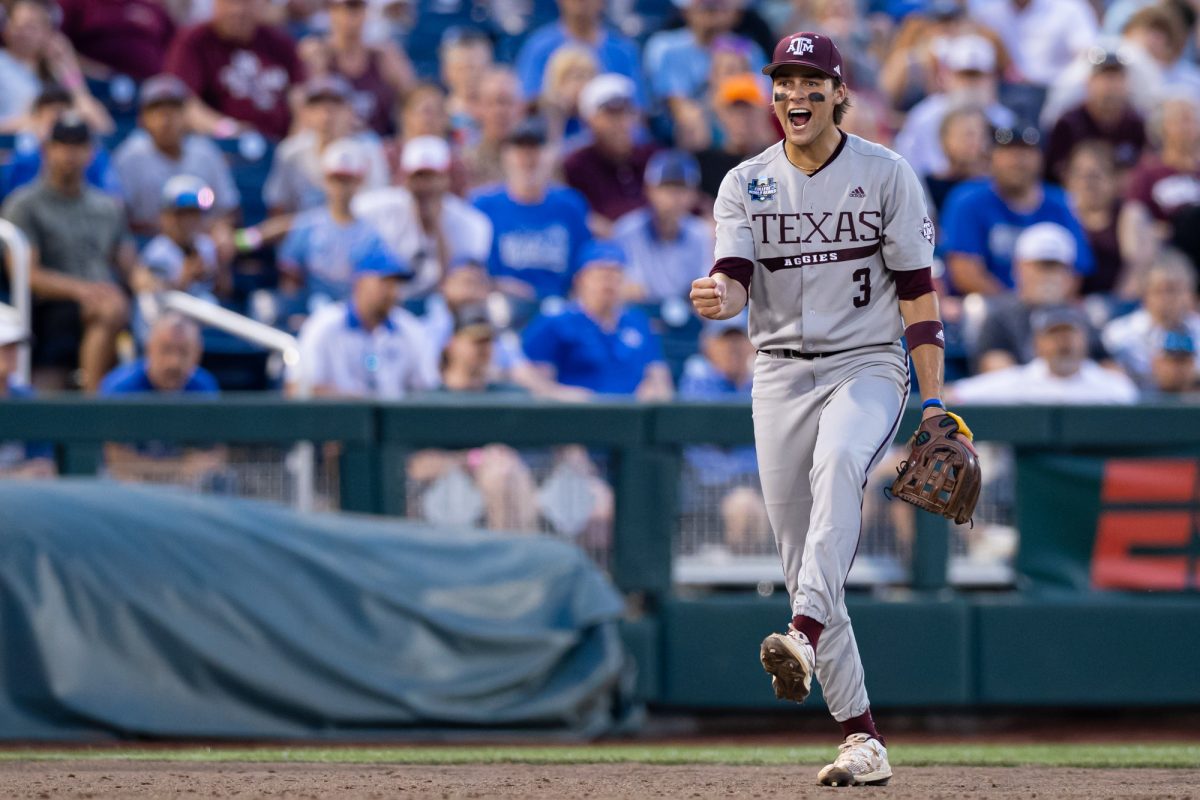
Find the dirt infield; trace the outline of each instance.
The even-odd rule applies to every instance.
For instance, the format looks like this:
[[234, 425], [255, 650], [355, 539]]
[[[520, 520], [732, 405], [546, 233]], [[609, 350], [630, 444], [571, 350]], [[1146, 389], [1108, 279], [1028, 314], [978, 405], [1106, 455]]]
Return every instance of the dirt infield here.
[[[613, 798], [829, 798], [837, 790], [811, 785], [818, 765], [802, 765], [793, 770], [775, 767], [715, 766], [661, 766], [634, 764], [541, 766], [524, 764], [446, 766], [408, 766], [274, 763], [264, 764], [196, 764], [172, 762], [0, 762], [0, 798], [173, 798], [177, 797], [406, 798], [587, 798], [598, 800]], [[890, 786], [839, 790], [855, 797], [920, 799], [959, 798], [1055, 798], [1099, 800], [1110, 798], [1200, 798], [1200, 770], [1138, 769], [1075, 769], [972, 767], [899, 768]]]

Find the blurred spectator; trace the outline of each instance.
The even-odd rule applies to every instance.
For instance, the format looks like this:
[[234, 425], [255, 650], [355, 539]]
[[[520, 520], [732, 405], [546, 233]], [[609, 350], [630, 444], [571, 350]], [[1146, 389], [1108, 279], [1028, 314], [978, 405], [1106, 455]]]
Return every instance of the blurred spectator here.
[[1183, 208], [1200, 204], [1200, 105], [1192, 95], [1176, 94], [1165, 100], [1150, 121], [1149, 132], [1158, 149], [1157, 153], [1147, 154], [1130, 175], [1129, 184], [1119, 221], [1120, 242], [1125, 259], [1139, 279], [1155, 256], [1157, 248], [1170, 237], [1170, 220]]
[[341, 139], [326, 147], [321, 162], [325, 198], [322, 206], [306, 210], [293, 217], [289, 231], [277, 251], [277, 261], [285, 293], [296, 293], [302, 285], [308, 298], [319, 297], [335, 300], [346, 300], [350, 296], [354, 278], [354, 265], [373, 251], [386, 248], [375, 227], [353, 214], [353, 202], [369, 170], [369, 159], [362, 143], [352, 139]]
[[1080, 310], [1070, 307], [1050, 307], [1038, 310], [1031, 318], [1036, 358], [1024, 365], [1010, 367], [956, 381], [947, 387], [947, 398], [950, 403], [1025, 404], [1131, 404], [1139, 398], [1137, 388], [1124, 373], [1104, 368], [1087, 357], [1087, 321]]
[[[49, 478], [56, 474], [53, 445], [46, 443], [0, 441], [0, 478]], [[0, 321], [0, 399], [32, 397], [34, 393], [30, 388], [17, 383], [18, 353], [20, 345], [27, 341], [28, 336], [21, 326], [4, 316]]]
[[[304, 102], [297, 131], [282, 141], [276, 150], [271, 168], [263, 187], [263, 198], [272, 215], [297, 212], [321, 206], [324, 199], [321, 160], [323, 154], [332, 143], [352, 133], [354, 125], [349, 99], [349, 87], [339, 78], [319, 78], [309, 81], [304, 88]], [[376, 188], [388, 185], [387, 159], [380, 142], [372, 133], [355, 136], [369, 165], [363, 180], [367, 188]]]
[[[47, 85], [37, 97], [30, 113], [25, 119], [22, 133], [32, 134], [40, 146], [45, 143], [58, 117], [67, 112], [77, 113], [76, 102], [72, 95], [60, 86]], [[40, 147], [28, 148], [19, 147], [2, 170], [3, 185], [0, 190], [5, 198], [17, 188], [35, 181], [42, 167], [42, 155]], [[93, 142], [93, 156], [85, 172], [85, 178], [89, 184], [116, 198], [123, 196], [123, 190], [116, 170], [106, 148], [98, 142]]]
[[127, 75], [139, 83], [160, 72], [176, 28], [175, 23], [165, 4], [159, 0], [56, 0], [62, 15], [61, 28], [77, 50], [86, 72], [93, 77], [108, 78], [114, 75]]
[[54, 18], [58, 8], [48, 0], [16, 0], [7, 4], [7, 17], [4, 21], [3, 32], [4, 49], [0, 51], [0, 102], [0, 129], [15, 130], [26, 124], [23, 118], [35, 99], [46, 85], [52, 84], [64, 87], [71, 96], [75, 108], [92, 129], [102, 134], [113, 131], [113, 122], [107, 111], [90, 93], [72, 45], [65, 35], [56, 30]]
[[547, 65], [542, 90], [536, 105], [538, 114], [547, 120], [550, 142], [562, 142], [563, 152], [569, 152], [586, 143], [586, 128], [579, 109], [579, 102], [583, 89], [599, 72], [599, 67], [591, 49], [576, 45], [565, 45], [557, 49]]
[[1046, 158], [1046, 178], [1057, 183], [1064, 183], [1067, 161], [1074, 147], [1081, 143], [1096, 140], [1105, 142], [1112, 146], [1117, 168], [1123, 171], [1132, 167], [1139, 159], [1146, 142], [1145, 124], [1131, 103], [1127, 73], [1123, 59], [1115, 52], [1095, 48], [1089, 53], [1093, 66], [1086, 87], [1086, 95], [1082, 104], [1064, 113], [1055, 124], [1048, 140]]
[[527, 299], [537, 299], [568, 294], [581, 249], [591, 239], [587, 224], [588, 206], [583, 196], [570, 187], [550, 186], [551, 154], [546, 145], [546, 132], [541, 120], [533, 117], [517, 126], [508, 138], [501, 153], [505, 182], [503, 186], [476, 196], [474, 204], [491, 222], [493, 233], [488, 269], [500, 288], [509, 293]]
[[626, 265], [625, 256], [617, 244], [593, 240], [581, 256], [581, 265], [574, 282], [574, 301], [560, 312], [540, 315], [525, 328], [523, 342], [526, 355], [549, 379], [568, 387], [576, 387], [598, 394], [632, 395], [643, 401], [668, 400], [672, 394], [672, 383], [659, 338], [651, 329], [648, 318], [637, 309], [626, 307], [620, 299]]
[[603, 21], [606, 0], [556, 0], [560, 14], [559, 19], [549, 23], [534, 31], [526, 40], [517, 56], [516, 66], [526, 100], [534, 101], [543, 87], [545, 72], [550, 59], [558, 48], [566, 44], [584, 45], [593, 52], [602, 72], [619, 74], [631, 79], [639, 105], [644, 105], [639, 51], [636, 44]]
[[440, 77], [448, 92], [446, 107], [452, 130], [473, 136], [477, 128], [477, 116], [483, 93], [482, 83], [495, 67], [492, 41], [482, 30], [475, 28], [451, 28], [443, 35], [439, 50]]
[[185, 174], [175, 176], [166, 181], [161, 192], [160, 233], [150, 240], [141, 251], [141, 268], [147, 269], [149, 279], [140, 283], [158, 290], [175, 289], [215, 302], [217, 297], [227, 297], [231, 289], [231, 278], [227, 264], [220, 259], [214, 240], [204, 232], [204, 216], [214, 205], [214, 192], [201, 178]]
[[1065, 164], [1064, 183], [1071, 205], [1085, 232], [1093, 254], [1095, 269], [1083, 279], [1081, 291], [1085, 295], [1118, 293], [1127, 296], [1131, 293], [1118, 238], [1119, 186], [1112, 148], [1102, 141], [1094, 140], [1082, 143], [1074, 148]]
[[996, 57], [996, 73], [1006, 75], [1012, 66], [1007, 50], [996, 33], [989, 28], [972, 20], [967, 14], [964, 1], [956, 0], [928, 0], [906, 15], [891, 40], [889, 49], [878, 73], [878, 87], [892, 107], [903, 111], [909, 109], [925, 96], [940, 91], [938, 51], [946, 41], [967, 34], [981, 35], [992, 44]]
[[1200, 385], [1200, 368], [1198, 368], [1196, 338], [1191, 332], [1185, 329], [1167, 331], [1152, 355], [1151, 372], [1153, 379], [1153, 391], [1161, 395], [1189, 394], [1195, 392]]
[[1036, 128], [1002, 128], [995, 130], [990, 180], [962, 184], [946, 198], [942, 221], [949, 274], [958, 293], [996, 294], [1013, 288], [1012, 259], [1014, 243], [1021, 230], [1037, 222], [1056, 222], [1071, 231], [1078, 241], [1076, 271], [1087, 276], [1093, 269], [1093, 258], [1082, 229], [1070, 209], [1064, 191], [1041, 182], [1042, 160], [1039, 145], [1040, 135]]
[[[427, 517], [443, 520], [453, 518], [478, 504], [465, 522], [476, 523], [481, 514], [487, 529], [510, 531], [537, 531], [537, 487], [529, 468], [514, 449], [503, 445], [488, 445], [467, 451], [421, 450], [410, 456], [407, 466], [407, 479], [428, 486], [421, 494]], [[493, 351], [497, 334], [483, 307], [471, 306], [462, 309], [454, 321], [452, 334], [441, 355], [441, 389], [448, 393], [501, 393], [519, 391], [514, 385], [495, 382], [492, 375]], [[461, 486], [450, 492], [448, 487], [457, 481], [469, 489], [464, 496]], [[446, 493], [438, 492], [440, 481]]]
[[[1030, 318], [1038, 308], [1065, 306], [1077, 299], [1079, 280], [1073, 269], [1077, 256], [1075, 240], [1070, 232], [1055, 223], [1043, 222], [1027, 227], [1017, 239], [1014, 251], [1016, 291], [988, 298], [988, 309], [975, 344], [978, 355], [978, 371], [986, 372], [1030, 362], [1035, 356]], [[1090, 351], [1094, 358], [1101, 359], [1105, 357], [1098, 333], [1088, 325], [1087, 330]]]
[[1122, 29], [1122, 39], [1133, 44], [1153, 62], [1162, 73], [1155, 83], [1168, 90], [1195, 93], [1200, 91], [1200, 68], [1186, 55], [1190, 37], [1189, 25], [1172, 3], [1156, 3], [1143, 8], [1129, 18]]
[[649, 205], [624, 216], [613, 225], [613, 237], [622, 244], [629, 262], [623, 294], [630, 301], [659, 303], [670, 298], [686, 298], [693, 280], [707, 275], [713, 260], [713, 231], [707, 223], [691, 212], [697, 203], [700, 178], [699, 165], [690, 154], [679, 150], [666, 150], [657, 152], [650, 160], [645, 171], [645, 184]]
[[[99, 393], [103, 396], [138, 394], [187, 394], [216, 395], [220, 391], [216, 379], [199, 365], [203, 348], [200, 331], [196, 323], [170, 311], [156, 320], [150, 329], [144, 357], [119, 367], [104, 377]], [[105, 446], [105, 467], [110, 474], [121, 480], [170, 479], [171, 483], [210, 484], [220, 478], [228, 460], [225, 447], [187, 448], [160, 442], [149, 442], [130, 445], [109, 442]]]
[[381, 136], [391, 135], [396, 129], [393, 110], [415, 79], [412, 66], [405, 55], [392, 42], [385, 40], [377, 44], [369, 44], [363, 39], [368, 0], [328, 0], [329, 33], [324, 36], [308, 36], [299, 43], [297, 50], [309, 77], [339, 77], [350, 87], [349, 104], [359, 124]]
[[478, 136], [462, 150], [462, 159], [468, 188], [476, 188], [504, 181], [504, 173], [501, 161], [501, 150], [505, 141], [522, 117], [520, 89], [516, 74], [505, 67], [497, 66], [481, 77], [474, 78], [478, 88], [477, 104], [472, 110], [478, 124]]
[[724, 49], [735, 48], [743, 52], [745, 61], [742, 71], [758, 73], [766, 63], [765, 55], [755, 42], [730, 34], [740, 12], [741, 0], [676, 0], [685, 21], [685, 28], [661, 31], [650, 36], [645, 45], [645, 70], [654, 100], [664, 106], [674, 124], [674, 137], [679, 146], [695, 150], [690, 140], [706, 130], [704, 102], [710, 88], [713, 45], [719, 40]]
[[15, 192], [4, 203], [3, 216], [21, 229], [31, 244], [30, 286], [34, 297], [33, 328], [35, 345], [33, 355], [35, 386], [56, 389], [67, 388], [69, 372], [78, 364], [81, 372], [81, 386], [94, 392], [114, 360], [116, 337], [128, 322], [128, 303], [118, 280], [133, 277], [137, 256], [120, 208], [113, 200], [84, 183], [84, 171], [92, 156], [91, 132], [81, 117], [70, 112], [57, 120], [43, 149], [44, 167], [38, 181]]
[[1047, 87], [1076, 55], [1095, 43], [1099, 30], [1095, 10], [1084, 0], [969, 0], [968, 6], [973, 19], [997, 31], [1013, 58], [1016, 80]]
[[452, 392], [474, 392], [478, 393], [521, 392], [520, 387], [510, 383], [496, 382], [493, 365], [495, 361], [494, 354], [498, 332], [492, 323], [484, 306], [477, 304], [460, 307], [454, 316], [452, 331], [442, 350], [441, 363], [442, 389]]
[[272, 139], [284, 139], [292, 122], [287, 90], [304, 79], [303, 67], [292, 40], [284, 33], [261, 23], [265, 0], [213, 0], [211, 20], [180, 31], [168, 52], [165, 69], [182, 79], [194, 93], [188, 104], [190, 126], [197, 132], [227, 138], [245, 129], [255, 130]]
[[446, 137], [450, 132], [450, 123], [447, 107], [447, 99], [444, 90], [436, 84], [420, 83], [407, 94], [401, 112], [401, 131], [402, 141], [424, 136]]
[[[355, 264], [355, 279], [349, 301], [328, 304], [309, 317], [300, 331], [301, 368], [315, 394], [393, 400], [402, 398], [411, 392], [432, 389], [438, 385], [437, 357], [417, 319], [396, 305], [400, 297], [400, 280], [411, 274], [385, 253], [376, 251]], [[290, 379], [290, 391], [297, 391], [299, 375], [293, 374]]]
[[421, 136], [407, 141], [401, 154], [401, 170], [405, 178], [405, 186], [394, 186], [362, 192], [353, 200], [352, 209], [355, 214], [375, 227], [394, 256], [411, 267], [414, 275], [406, 290], [408, 297], [421, 297], [434, 290], [450, 264], [465, 260], [486, 263], [491, 248], [492, 236], [491, 223], [485, 215], [460, 198], [450, 193], [451, 152], [444, 139], [430, 136]]
[[948, 165], [939, 134], [942, 122], [948, 111], [962, 107], [982, 109], [992, 126], [1010, 128], [1017, 122], [1014, 113], [997, 101], [998, 80], [994, 46], [985, 38], [971, 33], [945, 41], [938, 52], [943, 78], [943, 91], [928, 96], [912, 108], [895, 140], [895, 150], [905, 157], [918, 175], [934, 174], [947, 171]]
[[652, 144], [637, 144], [635, 136], [639, 118], [634, 101], [634, 85], [628, 78], [611, 73], [598, 76], [586, 85], [581, 95], [579, 108], [594, 138], [593, 143], [577, 150], [564, 160], [563, 169], [567, 183], [582, 193], [594, 213], [593, 228], [599, 234], [606, 233], [610, 223], [626, 213], [644, 205], [646, 201], [642, 183], [645, 167], [655, 148]]
[[992, 139], [990, 123], [983, 111], [969, 106], [948, 110], [942, 119], [938, 134], [945, 163], [944, 168], [923, 176], [934, 208], [940, 215], [949, 192], [963, 182], [985, 177], [988, 173]]
[[[1195, 309], [1197, 281], [1195, 270], [1185, 257], [1176, 251], [1164, 248], [1147, 271], [1145, 290], [1140, 308], [1107, 324], [1103, 331], [1103, 341], [1112, 356], [1142, 389], [1152, 389], [1156, 382], [1154, 363], [1155, 354], [1162, 350], [1165, 339], [1172, 332], [1186, 332], [1193, 342], [1200, 341], [1200, 316]], [[1193, 357], [1199, 367], [1200, 361]]]
[[200, 365], [203, 347], [199, 328], [196, 323], [174, 312], [167, 312], [157, 319], [151, 327], [144, 357], [118, 367], [104, 377], [100, 390], [102, 396], [153, 392], [166, 393], [195, 393], [214, 394], [220, 391], [214, 376]]
[[159, 75], [145, 82], [141, 89], [139, 127], [124, 140], [114, 153], [114, 165], [119, 177], [131, 228], [140, 235], [157, 232], [162, 188], [170, 178], [179, 175], [198, 176], [213, 191], [212, 215], [231, 218], [237, 213], [241, 197], [225, 158], [214, 142], [207, 137], [187, 132], [184, 108], [190, 93], [179, 79], [170, 75]]
[[[685, 447], [683, 457], [690, 479], [685, 485], [684, 498], [685, 513], [701, 513], [706, 495], [717, 498], [725, 544], [731, 552], [739, 554], [762, 553], [770, 544], [770, 528], [758, 480], [756, 454], [753, 445], [727, 449], [706, 444]], [[682, 400], [718, 401], [750, 398], [755, 350], [747, 335], [745, 314], [728, 320], [707, 322], [701, 335], [701, 352], [690, 357], [685, 364], [677, 396]]]
[[701, 170], [700, 188], [709, 198], [715, 198], [721, 182], [730, 170], [748, 158], [762, 151], [771, 143], [773, 133], [767, 111], [768, 103], [757, 75], [741, 74], [726, 79], [717, 86], [712, 98], [712, 106], [717, 125], [714, 145], [696, 154]]

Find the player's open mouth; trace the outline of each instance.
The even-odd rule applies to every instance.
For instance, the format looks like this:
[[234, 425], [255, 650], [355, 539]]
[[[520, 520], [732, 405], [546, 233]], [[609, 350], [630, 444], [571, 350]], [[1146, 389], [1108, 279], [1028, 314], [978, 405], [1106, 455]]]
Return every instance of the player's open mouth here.
[[793, 109], [789, 111], [787, 116], [790, 127], [794, 130], [802, 130], [807, 124], [812, 116], [812, 112], [806, 109]]

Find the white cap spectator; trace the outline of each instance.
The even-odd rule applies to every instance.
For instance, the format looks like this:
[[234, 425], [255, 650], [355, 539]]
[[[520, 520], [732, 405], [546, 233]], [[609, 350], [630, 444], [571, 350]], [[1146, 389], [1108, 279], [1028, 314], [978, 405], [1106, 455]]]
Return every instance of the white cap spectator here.
[[323, 175], [346, 176], [360, 178], [365, 176], [370, 167], [368, 156], [361, 144], [351, 139], [341, 139], [329, 145], [322, 155], [321, 164]]
[[404, 146], [401, 157], [401, 167], [404, 172], [410, 174], [422, 171], [447, 172], [451, 165], [451, 154], [449, 146], [444, 139], [433, 136], [418, 136], [408, 141]]
[[591, 118], [602, 108], [619, 104], [628, 105], [633, 104], [636, 93], [636, 87], [633, 81], [626, 76], [614, 73], [606, 73], [595, 77], [584, 86], [579, 99], [579, 106], [581, 117], [586, 120]]
[[0, 348], [9, 345], [22, 343], [28, 340], [28, 334], [16, 321], [7, 317], [0, 317]]
[[1014, 251], [1014, 261], [1050, 261], [1074, 266], [1077, 255], [1077, 249], [1075, 239], [1067, 229], [1053, 222], [1041, 222], [1026, 228], [1017, 238]]
[[956, 72], [970, 72], [991, 73], [995, 71], [996, 63], [996, 55], [994, 46], [990, 40], [976, 34], [965, 34], [945, 40], [938, 50], [938, 61], [948, 70]]

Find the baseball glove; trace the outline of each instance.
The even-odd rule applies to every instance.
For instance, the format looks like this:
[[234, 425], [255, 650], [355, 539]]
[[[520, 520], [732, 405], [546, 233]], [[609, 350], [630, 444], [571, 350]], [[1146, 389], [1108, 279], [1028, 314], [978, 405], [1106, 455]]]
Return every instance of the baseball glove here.
[[947, 413], [923, 420], [913, 437], [909, 457], [898, 468], [898, 475], [891, 488], [891, 494], [922, 509], [953, 520], [957, 525], [971, 521], [979, 496], [982, 482], [980, 466], [969, 431], [957, 416]]

